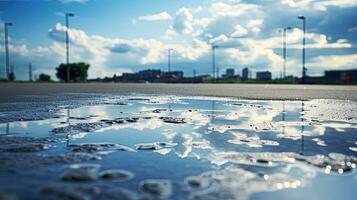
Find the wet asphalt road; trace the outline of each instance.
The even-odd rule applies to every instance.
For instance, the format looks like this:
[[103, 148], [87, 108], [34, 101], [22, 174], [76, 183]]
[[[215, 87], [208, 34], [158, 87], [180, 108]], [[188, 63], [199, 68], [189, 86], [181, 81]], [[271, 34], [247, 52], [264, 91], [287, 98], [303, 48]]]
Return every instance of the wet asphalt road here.
[[289, 100], [327, 99], [353, 100], [357, 102], [357, 86], [304, 85], [288, 85], [266, 84], [143, 84], [121, 83], [73, 83], [69, 84], [61, 83], [0, 83], [0, 102], [8, 102], [20, 100], [25, 100], [30, 95], [47, 95], [68, 93], [113, 94], [126, 94], [135, 93], [160, 94], [209, 96], [230, 97], [235, 97], [245, 99]]

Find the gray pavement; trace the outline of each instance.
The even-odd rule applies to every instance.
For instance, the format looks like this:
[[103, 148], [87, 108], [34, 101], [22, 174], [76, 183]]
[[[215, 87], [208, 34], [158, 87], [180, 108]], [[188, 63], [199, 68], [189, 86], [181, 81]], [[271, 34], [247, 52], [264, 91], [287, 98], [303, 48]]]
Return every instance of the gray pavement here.
[[25, 99], [27, 95], [47, 95], [69, 93], [116, 94], [127, 94], [134, 93], [188, 95], [210, 96], [229, 97], [234, 97], [246, 99], [288, 100], [328, 99], [335, 99], [352, 100], [357, 101], [357, 86], [341, 86], [319, 85], [288, 85], [266, 84], [143, 84], [121, 83], [73, 83], [69, 84], [61, 83], [0, 83], [0, 102], [8, 102]]

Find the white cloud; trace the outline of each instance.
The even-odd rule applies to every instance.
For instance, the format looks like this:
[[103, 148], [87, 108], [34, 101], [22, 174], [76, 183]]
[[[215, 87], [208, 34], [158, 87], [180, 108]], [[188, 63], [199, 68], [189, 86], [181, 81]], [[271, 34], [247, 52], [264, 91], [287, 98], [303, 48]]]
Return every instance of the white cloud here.
[[210, 53], [211, 46], [206, 42], [198, 39], [194, 39], [191, 44], [185, 45], [174, 45], [170, 46], [172, 48], [180, 55], [180, 59], [185, 60], [196, 61], [209, 53]]
[[274, 74], [279, 74], [282, 61], [282, 60], [281, 56], [277, 54], [271, 49], [267, 49], [257, 46], [253, 46], [245, 51], [234, 48], [230, 48], [225, 50], [226, 52], [229, 56], [231, 60], [235, 62], [240, 64], [241, 66], [245, 66], [250, 67], [251, 70], [257, 70], [262, 69], [269, 70]]
[[319, 56], [313, 59], [308, 65], [308, 67], [312, 67], [325, 69], [327, 65], [329, 68], [330, 69], [339, 69], [343, 67], [344, 68], [354, 68], [356, 67], [357, 59], [357, 54], [351, 54], [347, 55], [335, 55], [323, 56]]
[[[84, 61], [90, 63], [91, 67], [89, 75], [91, 77], [97, 76], [102, 74], [104, 65], [117, 65], [118, 67], [125, 68], [129, 66], [136, 66], [141, 65], [154, 64], [162, 62], [166, 62], [166, 53], [168, 48], [173, 48], [177, 54], [177, 60], [195, 60], [199, 58], [209, 51], [210, 47], [206, 42], [194, 39], [192, 43], [186, 44], [177, 44], [173, 45], [165, 44], [162, 41], [154, 39], [142, 39], [142, 38], [127, 40], [116, 38], [106, 38], [94, 35], [92, 36], [87, 35], [84, 31], [76, 29], [69, 29], [69, 38], [71, 45], [71, 61]], [[64, 39], [66, 27], [58, 23], [54, 28], [49, 30], [49, 36], [56, 41], [50, 50], [51, 51], [61, 55], [56, 57], [64, 57]], [[107, 71], [113, 72], [113, 70], [108, 69]]]
[[176, 14], [176, 16], [173, 23], [173, 28], [176, 32], [184, 34], [189, 34], [193, 32], [193, 16], [189, 9], [185, 8], [181, 8]]
[[162, 12], [155, 14], [151, 15], [147, 15], [138, 17], [137, 20], [148, 21], [158, 21], [167, 20], [171, 20], [172, 18], [170, 14], [166, 12]]
[[169, 26], [169, 27], [165, 33], [164, 35], [164, 39], [171, 39], [177, 35], [177, 33], [172, 26]]
[[[316, 49], [331, 48], [351, 48], [352, 44], [348, 41], [345, 39], [339, 39], [335, 42], [330, 42], [328, 39], [327, 35], [316, 33], [306, 33], [306, 42], [307, 40], [306, 48]], [[303, 31], [300, 29], [295, 28], [292, 32], [287, 34], [287, 40], [289, 44], [289, 48], [296, 48], [301, 49], [302, 47], [301, 41], [303, 37]]]
[[337, 7], [341, 8], [352, 7], [356, 7], [357, 5], [357, 0], [280, 0], [281, 4], [286, 5], [293, 8], [304, 9], [313, 9], [321, 11], [325, 11], [330, 7]]
[[342, 8], [349, 7], [353, 7], [357, 6], [357, 0], [325, 0], [321, 1], [315, 2], [313, 6], [317, 9], [322, 11], [326, 11], [328, 8], [329, 7], [338, 7]]
[[234, 27], [234, 32], [229, 36], [234, 37], [240, 37], [244, 36], [248, 34], [248, 30], [242, 26], [238, 24]]
[[240, 16], [247, 13], [248, 12], [254, 12], [260, 10], [260, 6], [256, 4], [252, 4], [238, 3], [231, 4], [222, 2], [215, 2], [217, 3], [213, 3], [211, 7], [211, 11], [213, 15], [224, 16]]
[[260, 19], [252, 19], [254, 20], [249, 20], [247, 24], [247, 28], [252, 31], [252, 32], [256, 34], [260, 33], [261, 29], [261, 28], [263, 25], [264, 20]]

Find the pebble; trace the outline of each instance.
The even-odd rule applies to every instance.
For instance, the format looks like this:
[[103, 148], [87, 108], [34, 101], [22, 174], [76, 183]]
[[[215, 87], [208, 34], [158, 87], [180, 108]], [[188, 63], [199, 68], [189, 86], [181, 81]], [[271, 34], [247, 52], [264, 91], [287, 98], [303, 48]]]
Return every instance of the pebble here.
[[80, 123], [63, 127], [61, 127], [55, 128], [51, 131], [56, 134], [63, 133], [76, 134], [84, 132], [92, 132], [100, 129], [105, 128], [109, 126], [110, 125], [104, 122], [92, 122], [90, 123]]
[[140, 119], [138, 117], [128, 117], [125, 119], [127, 122], [134, 123], [136, 122]]
[[179, 124], [186, 123], [185, 119], [183, 118], [166, 117], [165, 117], [160, 118], [165, 122], [168, 123]]
[[129, 147], [122, 145], [121, 145], [114, 143], [81, 143], [79, 144], [70, 144], [69, 147], [73, 149], [71, 150], [74, 152], [82, 152], [93, 153], [102, 150], [110, 150], [127, 151], [131, 151], [131, 152], [135, 151], [135, 150]]
[[136, 193], [126, 189], [122, 188], [113, 188], [103, 192], [100, 196], [99, 199], [108, 200], [137, 200], [139, 199], [139, 195]]
[[63, 173], [61, 179], [64, 180], [86, 181], [96, 180], [98, 177], [98, 173], [100, 166], [101, 165], [93, 164], [73, 164]]
[[149, 143], [137, 144], [135, 146], [137, 150], [158, 150], [164, 148], [169, 148], [173, 147], [177, 145], [176, 143], [162, 142], [157, 142], [153, 143]]
[[153, 113], [159, 113], [167, 111], [167, 109], [156, 109], [151, 112]]
[[141, 182], [140, 187], [143, 191], [147, 192], [156, 197], [161, 198], [167, 198], [171, 196], [172, 190], [172, 186], [170, 180], [162, 179], [148, 179]]
[[49, 148], [49, 145], [45, 144], [19, 144], [17, 145], [12, 145], [5, 148], [4, 149], [5, 151], [12, 152], [37, 152], [45, 150]]
[[92, 195], [95, 194], [99, 193], [99, 189], [95, 187], [91, 186], [74, 185], [64, 184], [58, 184], [54, 185], [47, 185], [41, 188], [40, 187], [39, 193], [38, 193], [41, 198], [40, 199], [62, 200], [64, 199], [73, 200], [90, 200]]
[[192, 187], [205, 187], [209, 184], [208, 183], [207, 179], [202, 178], [198, 176], [190, 176], [185, 179], [185, 183], [191, 186]]
[[134, 174], [128, 171], [119, 169], [115, 169], [111, 170], [106, 170], [99, 173], [100, 178], [105, 179], [114, 179], [123, 181], [132, 179], [134, 176]]

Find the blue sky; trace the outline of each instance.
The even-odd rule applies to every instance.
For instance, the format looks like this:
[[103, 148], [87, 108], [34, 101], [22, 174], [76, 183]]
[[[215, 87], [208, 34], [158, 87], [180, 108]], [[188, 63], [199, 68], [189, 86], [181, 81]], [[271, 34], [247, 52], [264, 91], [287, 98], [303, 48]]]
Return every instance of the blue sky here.
[[[108, 76], [150, 68], [167, 70], [167, 49], [174, 49], [172, 57], [172, 70], [182, 70], [190, 76], [195, 69], [198, 74], [211, 73], [211, 45], [218, 45], [217, 54], [217, 64], [221, 74], [228, 68], [235, 68], [239, 73], [243, 67], [248, 67], [254, 72], [264, 70], [271, 70], [276, 78], [282, 70], [281, 35], [278, 28], [290, 26], [294, 28], [287, 35], [288, 45], [287, 74], [301, 76], [301, 41], [302, 37], [301, 22], [295, 17], [301, 14], [307, 16], [307, 66], [309, 75], [322, 75], [324, 70], [337, 69], [349, 69], [357, 67], [357, 50], [356, 46], [357, 36], [357, 0], [193, 0], [86, 0], [15, 0], [7, 1], [0, 1], [0, 22], [11, 21], [15, 25], [9, 29], [11, 62], [14, 66], [17, 79], [27, 79], [27, 66], [30, 61], [35, 66], [35, 74], [47, 73], [55, 77], [55, 69], [61, 62], [65, 62], [65, 49], [64, 42], [65, 30], [63, 13], [72, 11], [76, 15], [70, 20], [71, 62], [85, 61], [91, 64], [89, 74], [90, 78]], [[0, 73], [4, 77], [4, 29], [0, 27]]]

